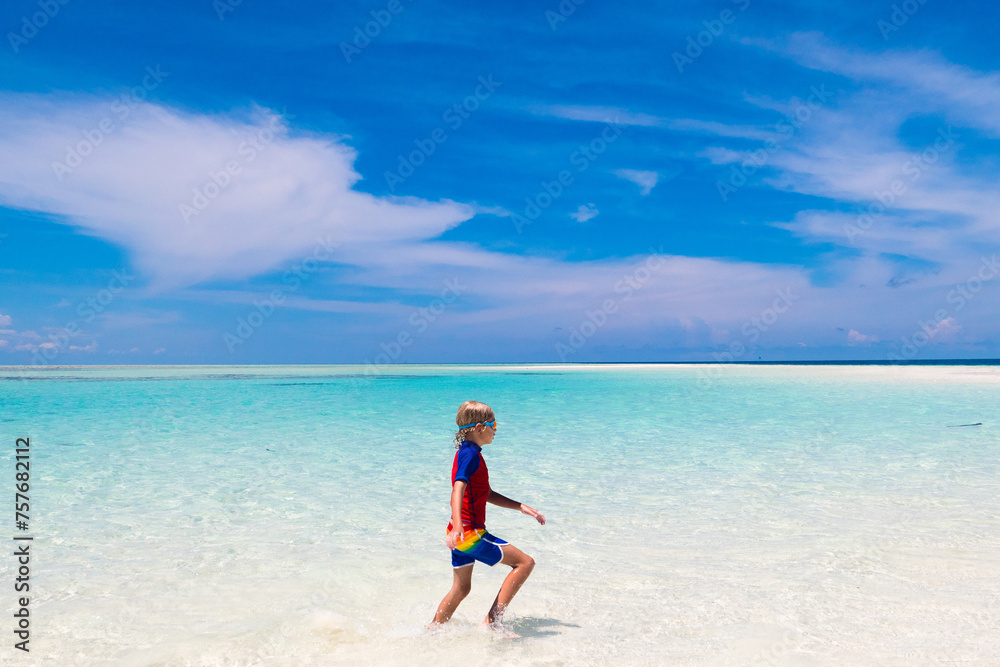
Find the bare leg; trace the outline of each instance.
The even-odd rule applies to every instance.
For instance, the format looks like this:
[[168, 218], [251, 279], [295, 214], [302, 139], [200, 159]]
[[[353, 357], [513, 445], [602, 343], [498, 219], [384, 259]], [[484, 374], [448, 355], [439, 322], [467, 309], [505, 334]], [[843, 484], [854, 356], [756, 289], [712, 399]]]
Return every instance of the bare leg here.
[[443, 599], [438, 608], [431, 626], [439, 625], [449, 620], [461, 601], [465, 599], [471, 590], [471, 582], [474, 563], [464, 567], [454, 569], [453, 586]]
[[501, 547], [504, 555], [501, 563], [511, 566], [512, 570], [505, 579], [485, 621], [488, 625], [499, 626], [502, 622], [503, 616], [512, 599], [529, 576], [533, 569], [535, 562], [532, 558], [512, 545], [508, 544]]

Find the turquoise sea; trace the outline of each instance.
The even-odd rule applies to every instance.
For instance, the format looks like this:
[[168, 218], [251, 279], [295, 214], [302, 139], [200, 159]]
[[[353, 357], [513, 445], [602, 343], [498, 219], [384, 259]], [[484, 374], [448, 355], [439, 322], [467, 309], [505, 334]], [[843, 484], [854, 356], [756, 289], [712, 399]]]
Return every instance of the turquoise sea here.
[[[15, 558], [0, 560], [1, 663], [43, 665], [351, 665], [874, 664], [996, 664], [1000, 650], [1000, 366], [533, 365], [402, 366], [370, 374], [358, 366], [0, 367], [0, 410], [8, 520], [5, 540], [13, 537], [14, 438], [31, 437], [31, 653], [13, 651]], [[545, 513], [545, 527], [513, 511], [489, 508], [489, 530], [535, 557], [538, 566], [511, 606], [506, 622], [522, 639], [502, 639], [478, 627], [508, 568], [475, 565], [472, 593], [444, 632], [424, 632], [452, 578], [445, 538], [456, 409], [470, 398], [494, 408], [500, 429], [484, 451], [494, 488]]]

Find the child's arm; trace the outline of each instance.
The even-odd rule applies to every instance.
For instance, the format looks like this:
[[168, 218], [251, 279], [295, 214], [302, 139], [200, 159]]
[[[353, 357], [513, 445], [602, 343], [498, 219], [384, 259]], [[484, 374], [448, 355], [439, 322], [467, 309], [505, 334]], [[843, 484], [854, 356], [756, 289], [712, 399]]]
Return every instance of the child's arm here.
[[541, 525], [545, 525], [545, 519], [543, 515], [536, 510], [524, 504], [509, 498], [500, 494], [495, 491], [491, 490], [487, 502], [505, 508], [517, 510], [536, 519]]
[[457, 546], [458, 540], [464, 535], [464, 530], [461, 518], [461, 513], [463, 498], [468, 482], [463, 480], [459, 480], [454, 483], [451, 499], [452, 525], [452, 531], [447, 535], [446, 542], [448, 548], [454, 550]]

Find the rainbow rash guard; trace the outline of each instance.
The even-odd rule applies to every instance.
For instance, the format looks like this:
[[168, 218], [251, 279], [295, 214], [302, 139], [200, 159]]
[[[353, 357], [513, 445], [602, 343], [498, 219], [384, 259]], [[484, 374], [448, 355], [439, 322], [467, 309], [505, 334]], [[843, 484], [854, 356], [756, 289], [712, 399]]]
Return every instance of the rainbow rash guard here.
[[[486, 504], [490, 494], [489, 476], [485, 461], [482, 456], [480, 446], [470, 441], [464, 441], [455, 456], [452, 471], [452, 486], [458, 481], [466, 481], [467, 485], [462, 502], [461, 516], [464, 532], [452, 554], [453, 567], [463, 567], [471, 565], [477, 560], [492, 566], [501, 560], [503, 556], [500, 546], [508, 543], [488, 533], [485, 527]], [[453, 523], [449, 522], [447, 530], [451, 532]]]

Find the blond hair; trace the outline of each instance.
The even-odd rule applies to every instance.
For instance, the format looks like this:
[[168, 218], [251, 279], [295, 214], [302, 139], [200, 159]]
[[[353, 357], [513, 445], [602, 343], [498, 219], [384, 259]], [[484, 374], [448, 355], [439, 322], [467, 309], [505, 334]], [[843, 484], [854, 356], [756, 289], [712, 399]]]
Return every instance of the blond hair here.
[[456, 432], [454, 442], [456, 448], [459, 448], [466, 437], [473, 429], [475, 424], [488, 421], [493, 421], [495, 417], [493, 410], [486, 404], [476, 401], [466, 401], [459, 407], [456, 418], [456, 425], [461, 426], [470, 424], [474, 425], [467, 428], [460, 429]]

